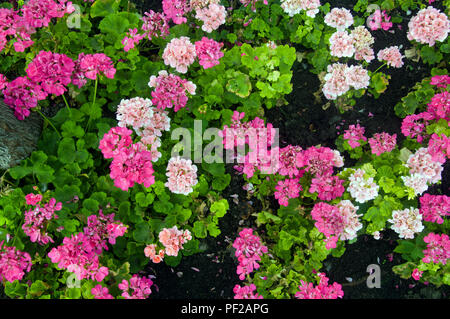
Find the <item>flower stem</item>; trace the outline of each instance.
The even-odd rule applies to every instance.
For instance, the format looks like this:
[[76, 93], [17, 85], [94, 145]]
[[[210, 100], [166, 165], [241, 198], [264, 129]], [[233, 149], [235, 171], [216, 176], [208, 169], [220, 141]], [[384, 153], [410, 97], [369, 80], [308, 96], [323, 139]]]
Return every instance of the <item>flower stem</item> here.
[[66, 106], [69, 112], [69, 116], [71, 117], [72, 115], [70, 107], [64, 95], [64, 93], [62, 96]]
[[[97, 91], [98, 85], [98, 79], [97, 77], [95, 81], [94, 94], [93, 101], [91, 107], [92, 108], [94, 107], [96, 100]], [[86, 126], [86, 131], [88, 131], [91, 118], [90, 115]]]
[[376, 74], [379, 70], [387, 64], [385, 61], [383, 64], [372, 73], [372, 75]]
[[49, 123], [61, 139], [61, 135], [57, 129], [53, 124], [40, 110], [36, 110], [41, 116], [43, 119]]

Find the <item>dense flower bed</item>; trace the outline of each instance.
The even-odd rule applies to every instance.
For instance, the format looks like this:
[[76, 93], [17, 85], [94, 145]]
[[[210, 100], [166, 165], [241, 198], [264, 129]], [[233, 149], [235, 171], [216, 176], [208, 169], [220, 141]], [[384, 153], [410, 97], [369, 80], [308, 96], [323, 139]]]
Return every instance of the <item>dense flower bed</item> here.
[[[162, 12], [147, 11], [140, 15], [127, 0], [68, 1], [30, 0], [15, 7], [3, 3], [0, 12], [0, 93], [19, 121], [36, 111], [46, 120], [37, 150], [19, 165], [8, 170], [1, 179], [0, 218], [0, 281], [10, 298], [34, 298], [139, 299], [152, 298], [154, 278], [142, 270], [150, 263], [175, 267], [184, 258], [199, 252], [202, 239], [220, 235], [220, 220], [229, 210], [228, 199], [222, 196], [232, 177], [225, 169], [224, 158], [244, 182], [248, 197], [260, 202], [263, 208], [257, 213], [254, 228], [237, 229], [231, 247], [235, 250], [237, 278], [243, 283], [232, 288], [236, 298], [296, 298], [300, 299], [343, 298], [341, 283], [331, 283], [322, 262], [330, 255], [338, 257], [364, 233], [378, 239], [387, 228], [399, 235], [396, 251], [406, 262], [393, 268], [397, 275], [438, 286], [450, 284], [449, 267], [450, 249], [449, 232], [450, 199], [446, 194], [428, 193], [430, 186], [441, 183], [443, 169], [450, 156], [450, 78], [446, 69], [450, 51], [448, 1], [433, 8], [433, 1], [357, 1], [352, 9], [335, 7], [318, 0], [247, 1], [207, 0], [162, 0]], [[333, 148], [318, 145], [288, 145], [280, 148], [278, 129], [266, 120], [265, 111], [286, 105], [285, 96], [292, 92], [293, 64], [300, 61], [322, 81], [317, 90], [322, 100], [343, 112], [350, 107], [357, 109], [361, 97], [376, 99], [389, 87], [390, 71], [400, 72], [410, 58], [419, 58], [433, 70], [391, 109], [402, 119], [401, 136], [384, 131], [368, 135], [361, 123], [346, 123]], [[398, 28], [406, 15], [411, 14], [406, 32], [413, 50], [394, 43], [375, 51], [378, 33]], [[56, 115], [48, 119], [42, 111], [60, 104]]]

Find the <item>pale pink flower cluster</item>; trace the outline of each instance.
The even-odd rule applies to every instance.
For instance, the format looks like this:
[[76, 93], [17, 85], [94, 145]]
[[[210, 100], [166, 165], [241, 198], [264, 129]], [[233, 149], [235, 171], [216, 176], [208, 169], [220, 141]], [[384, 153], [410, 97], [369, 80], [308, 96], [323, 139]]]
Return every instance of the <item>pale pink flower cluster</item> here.
[[379, 156], [383, 153], [390, 152], [396, 147], [396, 139], [397, 135], [395, 134], [391, 135], [385, 132], [381, 132], [383, 133], [375, 133], [368, 141], [371, 148], [372, 155], [373, 154], [377, 154], [375, 155]]
[[422, 260], [425, 263], [441, 263], [446, 266], [448, 260], [450, 257], [450, 240], [448, 234], [443, 234], [439, 235], [432, 232], [424, 237], [424, 242], [427, 243], [427, 249], [423, 251], [424, 255], [425, 255]]
[[153, 281], [149, 278], [145, 277], [141, 277], [135, 274], [128, 280], [123, 280], [118, 286], [119, 289], [122, 290], [122, 296], [126, 299], [147, 299], [152, 292], [150, 287], [153, 285]]
[[410, 174], [418, 174], [422, 176], [428, 183], [435, 184], [441, 180], [441, 175], [443, 168], [441, 163], [433, 160], [432, 156], [428, 152], [428, 148], [419, 148], [415, 153], [410, 155], [408, 159], [406, 164], [410, 169]]
[[349, 200], [343, 200], [337, 205], [332, 205], [322, 202], [316, 203], [311, 212], [312, 219], [316, 221], [315, 226], [319, 231], [325, 235], [326, 239], [325, 238], [326, 248], [329, 249], [336, 248], [336, 244], [339, 239], [344, 240], [348, 240], [356, 238], [357, 231], [362, 228], [362, 224], [359, 221], [356, 212], [358, 208], [354, 206]]
[[117, 109], [117, 114], [118, 126], [123, 127], [131, 126], [137, 135], [141, 137], [140, 142], [150, 148], [153, 163], [161, 157], [161, 153], [158, 151], [158, 147], [161, 146], [161, 141], [162, 131], [168, 131], [170, 128], [170, 119], [165, 111], [154, 108], [151, 100], [138, 97], [130, 99], [122, 99]]
[[178, 230], [177, 226], [173, 226], [172, 228], [165, 228], [159, 232], [159, 240], [165, 248], [165, 255], [170, 256], [177, 256], [179, 251], [183, 249], [183, 245], [187, 242], [192, 239], [191, 234], [189, 230]]
[[[52, 238], [48, 234], [46, 230], [49, 222], [53, 219], [57, 219], [58, 217], [55, 213], [55, 211], [60, 211], [62, 208], [62, 203], [60, 202], [56, 203], [56, 200], [53, 198], [47, 203], [42, 207], [38, 204], [41, 201], [42, 197], [41, 195], [32, 196], [35, 194], [28, 194], [27, 203], [31, 203], [29, 205], [35, 206], [34, 208], [29, 210], [24, 213], [25, 218], [22, 227], [25, 234], [30, 237], [30, 241], [39, 243], [40, 245], [44, 245], [50, 242], [54, 242]], [[39, 199], [38, 202], [35, 201]]]
[[299, 287], [300, 291], [295, 294], [296, 299], [335, 299], [344, 297], [344, 293], [342, 290], [342, 286], [336, 282], [331, 285], [327, 284], [329, 280], [324, 273], [318, 273], [320, 280], [319, 284], [316, 286], [313, 285], [313, 283], [308, 283], [301, 280], [301, 284]]
[[89, 54], [80, 53], [76, 62], [75, 63], [75, 67], [72, 82], [75, 85], [79, 88], [83, 87], [87, 81], [86, 79], [96, 80], [98, 75], [103, 74], [108, 78], [113, 79], [116, 72], [116, 70], [111, 59], [103, 53]]
[[354, 58], [357, 60], [364, 60], [369, 64], [375, 57], [373, 48], [371, 47], [374, 42], [374, 39], [370, 32], [366, 27], [362, 26], [358, 26], [351, 31], [351, 36], [353, 39], [353, 44], [355, 48], [355, 53]]
[[257, 293], [254, 293], [255, 289], [256, 291], [256, 286], [253, 284], [251, 284], [247, 286], [243, 286], [235, 285], [233, 289], [234, 295], [235, 293], [234, 299], [263, 299], [263, 297]]
[[314, 18], [319, 11], [320, 4], [320, 0], [281, 0], [281, 6], [284, 11], [285, 12], [291, 17], [301, 12], [302, 10], [306, 11], [306, 15], [310, 17]]
[[261, 240], [258, 236], [253, 234], [253, 230], [250, 228], [245, 228], [240, 231], [239, 235], [233, 243], [233, 247], [236, 249], [235, 256], [238, 258], [239, 264], [237, 267], [237, 273], [240, 279], [244, 280], [247, 274], [249, 274], [260, 267], [258, 263], [261, 259], [262, 255], [268, 252], [267, 246], [262, 245]]
[[342, 8], [334, 8], [329, 12], [327, 13], [324, 19], [325, 24], [326, 24], [331, 27], [336, 28], [338, 31], [342, 31], [346, 29], [354, 23], [354, 21], [353, 17], [351, 13], [348, 9]]
[[160, 249], [158, 253], [156, 252], [157, 248], [157, 245], [155, 244], [149, 244], [151, 245], [147, 245], [144, 249], [144, 252], [145, 256], [149, 258], [154, 263], [160, 263], [163, 259], [165, 255], [165, 253], [164, 249]]
[[422, 221], [422, 216], [420, 213], [419, 209], [410, 207], [403, 210], [394, 210], [392, 213], [392, 218], [387, 220], [392, 224], [391, 229], [395, 231], [399, 236], [400, 238], [409, 239], [413, 239], [415, 234], [416, 233], [420, 233], [424, 228]]
[[377, 197], [378, 195], [379, 186], [375, 183], [372, 177], [366, 177], [364, 169], [356, 169], [353, 174], [348, 177], [350, 182], [347, 190], [354, 199], [359, 203], [364, 203], [373, 199]]
[[108, 268], [100, 265], [99, 259], [103, 249], [108, 250], [106, 239], [109, 243], [114, 244], [117, 237], [122, 236], [126, 231], [127, 227], [118, 221], [114, 221], [114, 214], [104, 216], [100, 210], [99, 217], [92, 215], [88, 217], [88, 223], [83, 232], [64, 238], [62, 245], [54, 248], [47, 254], [53, 263], [57, 263], [59, 268], [64, 269], [75, 274], [78, 280], [89, 278], [101, 282], [107, 276], [109, 272]]
[[71, 77], [74, 70], [75, 64], [72, 59], [64, 54], [61, 54], [44, 51], [40, 51], [38, 55], [28, 64], [26, 71], [29, 79], [33, 82], [39, 84], [46, 93], [58, 96], [62, 95], [66, 90], [66, 86], [72, 81]]
[[183, 16], [185, 15], [185, 14], [191, 11], [191, 9], [189, 5], [188, 0], [162, 0], [162, 5], [163, 11], [167, 19], [171, 20], [176, 24], [181, 24], [187, 22], [187, 18]]
[[365, 130], [366, 129], [358, 124], [355, 125], [351, 124], [348, 129], [344, 131], [344, 135], [343, 136], [344, 140], [346, 140], [350, 146], [350, 147], [355, 148], [361, 146], [362, 142], [368, 141], [366, 140], [368, 139], [364, 136]]
[[327, 66], [327, 73], [324, 78], [325, 82], [323, 86], [322, 90], [326, 98], [330, 100], [335, 100], [339, 96], [344, 94], [352, 87], [356, 89], [367, 88], [370, 82], [370, 78], [367, 71], [360, 66], [352, 66], [350, 67], [346, 64], [339, 63], [335, 63]]
[[333, 33], [329, 40], [330, 46], [330, 55], [337, 57], [352, 57], [355, 52], [355, 49], [353, 43], [353, 38], [347, 31], [343, 30], [344, 31], [337, 31]]
[[153, 174], [152, 160], [153, 154], [147, 150], [147, 146], [141, 143], [133, 144], [131, 137], [132, 131], [123, 127], [113, 127], [104, 136], [100, 142], [99, 147], [105, 158], [112, 158], [113, 160], [110, 166], [110, 176], [114, 181], [115, 186], [125, 191], [134, 186], [134, 183], [142, 184], [146, 187], [151, 186], [155, 181]]
[[189, 67], [195, 60], [196, 56], [195, 45], [191, 43], [189, 37], [183, 36], [178, 38], [174, 38], [169, 42], [164, 50], [162, 57], [164, 59], [164, 63], [174, 68], [180, 73], [186, 73]]
[[387, 65], [396, 68], [401, 68], [404, 64], [403, 60], [403, 56], [400, 51], [398, 47], [399, 46], [391, 46], [379, 51], [377, 55], [378, 60], [383, 62], [383, 61], [387, 63]]
[[198, 183], [197, 174], [197, 166], [189, 159], [185, 159], [178, 156], [177, 157], [173, 157], [169, 160], [166, 172], [168, 179], [165, 185], [172, 192], [176, 194], [182, 194], [187, 195], [193, 191], [193, 187]]
[[374, 31], [380, 29], [380, 28], [386, 31], [388, 31], [393, 25], [392, 21], [390, 23], [391, 18], [392, 17], [388, 16], [385, 10], [382, 11], [378, 9], [370, 16], [369, 25], [372, 31]]
[[422, 175], [418, 173], [416, 173], [406, 176], [401, 176], [401, 180], [402, 179], [405, 186], [413, 189], [414, 190], [414, 194], [419, 194], [419, 195], [426, 191], [428, 188], [427, 179]]
[[204, 37], [199, 41], [195, 42], [195, 46], [196, 54], [199, 60], [199, 64], [205, 69], [213, 67], [219, 64], [219, 59], [223, 57], [224, 53], [221, 50], [223, 43], [220, 43], [206, 37]]
[[206, 7], [211, 4], [219, 4], [220, 2], [220, 0], [190, 0], [190, 6], [193, 10], [197, 10]]
[[310, 193], [318, 192], [318, 199], [326, 201], [330, 201], [336, 198], [341, 197], [345, 190], [343, 185], [344, 181], [337, 176], [320, 175], [317, 177], [312, 178], [311, 185], [309, 189]]
[[175, 112], [186, 106], [188, 99], [186, 92], [195, 96], [196, 89], [196, 85], [190, 81], [183, 79], [176, 75], [170, 74], [164, 70], [160, 70], [157, 76], [151, 75], [148, 86], [155, 89], [151, 92], [152, 98], [152, 102], [158, 109], [173, 108]]
[[225, 7], [223, 5], [212, 3], [205, 7], [196, 9], [196, 14], [195, 18], [203, 22], [202, 30], [208, 33], [218, 29], [221, 25], [225, 24], [227, 12]]
[[298, 178], [292, 179], [288, 178], [282, 181], [279, 181], [275, 187], [275, 194], [274, 192], [275, 199], [277, 199], [280, 205], [285, 206], [286, 206], [287, 208], [289, 199], [299, 197], [299, 193], [302, 189]]
[[441, 225], [444, 221], [443, 217], [450, 216], [450, 197], [445, 195], [436, 195], [424, 194], [420, 199], [420, 212], [423, 216], [423, 220], [429, 222], [434, 222]]
[[431, 6], [427, 8], [421, 10], [409, 21], [408, 26], [409, 30], [408, 31], [407, 36], [410, 41], [413, 40], [423, 44], [427, 44], [433, 47], [436, 41], [443, 42], [447, 38], [450, 28], [450, 22], [446, 14], [441, 12], [437, 9]]
[[4, 241], [0, 241], [0, 282], [3, 282], [5, 280], [12, 283], [16, 280], [22, 280], [25, 273], [30, 271], [32, 266], [31, 257], [27, 252], [23, 252], [18, 250], [14, 247], [3, 246]]
[[97, 284], [96, 286], [91, 289], [91, 293], [94, 297], [94, 299], [114, 299], [114, 297], [110, 294], [108, 289], [107, 287], [103, 287], [101, 284]]

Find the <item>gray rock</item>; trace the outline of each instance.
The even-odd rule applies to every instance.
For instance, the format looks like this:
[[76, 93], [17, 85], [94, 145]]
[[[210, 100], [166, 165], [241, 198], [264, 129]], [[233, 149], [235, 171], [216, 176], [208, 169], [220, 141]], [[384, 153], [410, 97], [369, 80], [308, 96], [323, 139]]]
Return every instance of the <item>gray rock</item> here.
[[31, 112], [30, 116], [23, 120], [18, 120], [14, 115], [14, 111], [0, 100], [0, 169], [6, 169], [18, 165], [22, 160], [27, 158], [33, 151], [37, 149], [37, 145], [42, 129], [43, 121], [39, 114], [35, 112]]

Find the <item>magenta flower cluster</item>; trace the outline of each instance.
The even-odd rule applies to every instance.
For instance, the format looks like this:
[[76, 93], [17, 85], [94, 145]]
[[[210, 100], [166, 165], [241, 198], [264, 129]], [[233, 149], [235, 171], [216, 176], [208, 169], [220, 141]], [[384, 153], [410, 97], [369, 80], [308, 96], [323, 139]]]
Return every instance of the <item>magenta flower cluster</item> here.
[[82, 232], [63, 239], [63, 244], [53, 249], [47, 254], [53, 263], [57, 263], [59, 268], [64, 269], [75, 274], [79, 280], [87, 278], [100, 282], [108, 275], [109, 271], [107, 267], [100, 265], [99, 257], [102, 253], [103, 249], [108, 250], [107, 242], [114, 245], [117, 237], [123, 236], [127, 229], [120, 221], [114, 220], [114, 214], [104, 215], [100, 210], [99, 216], [95, 215], [89, 216], [87, 225]]
[[56, 200], [52, 197], [49, 202], [42, 206], [38, 204], [42, 199], [42, 195], [27, 194], [26, 198], [27, 204], [35, 207], [25, 212], [24, 224], [21, 226], [25, 234], [30, 237], [30, 241], [39, 243], [40, 245], [44, 245], [50, 242], [55, 242], [48, 234], [46, 230], [49, 222], [53, 219], [57, 219], [59, 217], [54, 212], [62, 210], [62, 203], [60, 202], [56, 203]]
[[233, 243], [233, 246], [236, 250], [235, 255], [239, 262], [237, 269], [237, 273], [240, 279], [244, 280], [247, 274], [249, 274], [260, 267], [258, 263], [261, 259], [262, 255], [268, 252], [267, 246], [262, 245], [260, 238], [256, 235], [253, 234], [253, 230], [250, 228], [245, 228], [240, 231], [239, 235]]
[[423, 251], [424, 255], [422, 261], [426, 263], [441, 263], [445, 265], [450, 257], [450, 240], [448, 234], [436, 234], [432, 232], [424, 237], [424, 242], [427, 243], [427, 249]]
[[124, 127], [112, 127], [109, 132], [105, 134], [100, 142], [99, 147], [106, 159], [113, 158], [110, 167], [110, 176], [114, 181], [115, 186], [125, 191], [134, 186], [135, 183], [142, 184], [146, 187], [150, 187], [155, 181], [153, 174], [152, 158], [152, 154], [145, 145], [139, 142], [134, 144], [131, 138], [132, 131]]
[[25, 274], [25, 273], [30, 271], [32, 266], [31, 257], [27, 252], [23, 252], [18, 250], [14, 247], [3, 246], [4, 241], [0, 241], [0, 282], [3, 282], [5, 280], [9, 282], [13, 282], [16, 280], [21, 280]]
[[153, 281], [149, 278], [140, 276], [135, 274], [128, 280], [123, 280], [118, 286], [121, 291], [122, 289], [122, 296], [126, 299], [147, 299], [152, 292], [150, 287], [153, 285]]
[[234, 295], [235, 293], [234, 299], [263, 299], [263, 297], [257, 293], [253, 292], [256, 291], [256, 287], [253, 283], [249, 285], [245, 285], [241, 287], [240, 285], [235, 285], [233, 289]]
[[329, 280], [324, 273], [319, 273], [318, 275], [320, 279], [319, 284], [315, 287], [313, 283], [308, 283], [302, 280], [301, 279], [301, 284], [299, 287], [300, 291], [295, 294], [296, 299], [335, 299], [344, 297], [344, 293], [342, 290], [342, 286], [336, 282], [331, 285], [327, 284]]
[[429, 222], [434, 222], [440, 224], [444, 222], [443, 216], [450, 216], [450, 197], [443, 195], [436, 195], [424, 194], [420, 199], [420, 212], [423, 216], [423, 220]]
[[176, 75], [167, 73], [167, 71], [163, 70], [159, 71], [158, 76], [151, 76], [148, 86], [155, 89], [151, 92], [152, 98], [152, 102], [158, 109], [173, 108], [175, 112], [176, 112], [185, 107], [188, 101], [187, 93], [195, 96], [196, 85], [190, 81], [183, 79]]

